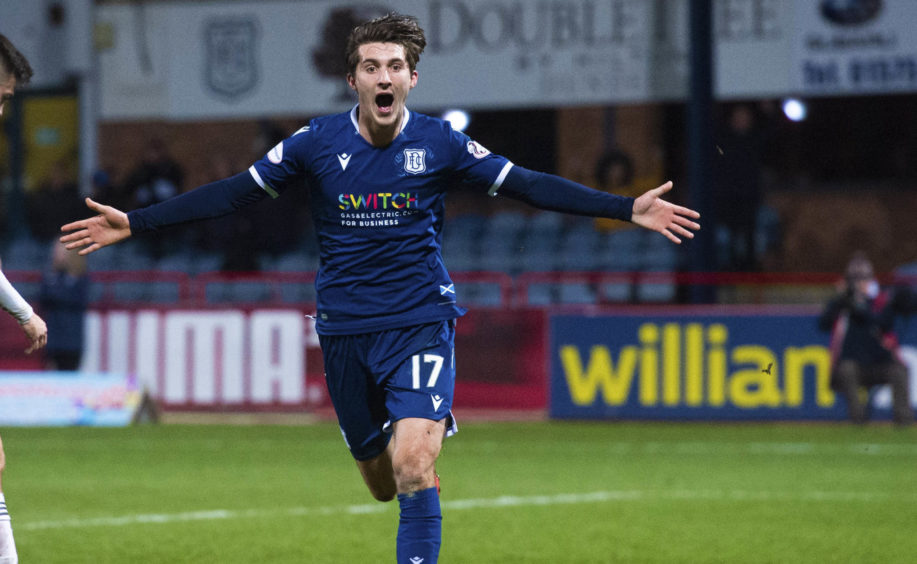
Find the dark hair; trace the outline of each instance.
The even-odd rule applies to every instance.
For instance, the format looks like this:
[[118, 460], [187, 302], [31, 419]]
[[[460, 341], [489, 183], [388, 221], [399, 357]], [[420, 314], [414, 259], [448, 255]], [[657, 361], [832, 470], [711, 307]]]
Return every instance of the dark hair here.
[[16, 48], [4, 35], [0, 34], [0, 70], [7, 75], [13, 75], [19, 85], [27, 84], [33, 75], [32, 69], [26, 57], [20, 52]]
[[354, 73], [360, 60], [359, 46], [369, 43], [395, 43], [401, 45], [404, 49], [407, 63], [411, 71], [415, 70], [421, 54], [426, 46], [424, 31], [419, 25], [416, 17], [394, 13], [390, 13], [384, 16], [371, 20], [359, 25], [352, 30], [348, 39], [346, 50], [346, 56], [348, 72]]

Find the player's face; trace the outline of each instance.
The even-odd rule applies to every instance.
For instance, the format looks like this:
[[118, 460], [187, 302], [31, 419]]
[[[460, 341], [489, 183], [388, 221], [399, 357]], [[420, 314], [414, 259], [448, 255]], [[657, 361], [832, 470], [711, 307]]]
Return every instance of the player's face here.
[[397, 127], [402, 118], [406, 99], [409, 92], [417, 83], [417, 72], [410, 70], [406, 60], [404, 49], [401, 45], [392, 43], [369, 43], [360, 46], [358, 50], [360, 60], [353, 74], [348, 75], [348, 82], [358, 95], [360, 114], [360, 121], [376, 129]]
[[16, 78], [12, 75], [7, 75], [0, 70], [0, 115], [2, 115], [5, 104], [14, 94], [16, 83]]

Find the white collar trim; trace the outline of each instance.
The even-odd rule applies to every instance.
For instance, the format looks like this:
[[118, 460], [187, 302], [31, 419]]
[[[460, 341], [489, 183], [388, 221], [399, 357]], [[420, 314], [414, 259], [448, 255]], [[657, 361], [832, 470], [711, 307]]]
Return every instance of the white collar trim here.
[[[350, 117], [353, 125], [357, 133], [359, 133], [358, 113], [359, 103], [352, 108], [350, 112]], [[405, 106], [404, 113], [404, 118], [401, 125], [401, 129], [399, 130], [399, 134], [405, 129], [410, 119], [411, 114]]]

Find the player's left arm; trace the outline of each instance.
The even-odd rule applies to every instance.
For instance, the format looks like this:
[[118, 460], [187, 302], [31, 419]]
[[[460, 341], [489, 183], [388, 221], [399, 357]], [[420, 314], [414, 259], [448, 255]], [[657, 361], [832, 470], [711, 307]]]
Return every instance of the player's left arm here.
[[660, 233], [676, 243], [681, 243], [680, 237], [692, 238], [700, 225], [694, 221], [700, 217], [698, 212], [663, 200], [661, 196], [672, 189], [672, 183], [668, 182], [643, 194], [636, 199], [602, 192], [554, 175], [536, 172], [510, 164], [497, 189], [490, 191], [520, 200], [542, 209], [587, 216], [612, 218], [632, 222], [640, 226]]

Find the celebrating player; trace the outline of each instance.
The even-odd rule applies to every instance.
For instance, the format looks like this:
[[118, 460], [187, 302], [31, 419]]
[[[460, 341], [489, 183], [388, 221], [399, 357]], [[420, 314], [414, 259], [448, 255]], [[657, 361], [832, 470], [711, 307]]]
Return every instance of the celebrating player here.
[[445, 194], [459, 184], [493, 195], [506, 195], [543, 209], [626, 220], [659, 232], [677, 243], [698, 228], [698, 213], [660, 199], [672, 186], [669, 182], [635, 199], [606, 194], [558, 177], [526, 170], [489, 151], [443, 121], [407, 110], [405, 100], [418, 81], [417, 63], [427, 41], [415, 17], [391, 14], [357, 26], [350, 34], [346, 53], [349, 70], [345, 79], [358, 96], [358, 104], [349, 112], [317, 118], [276, 146], [245, 172], [149, 207], [126, 213], [87, 199], [97, 216], [65, 225], [61, 241], [84, 255], [135, 235], [194, 220], [224, 215], [269, 195], [275, 197], [296, 179], [307, 179], [320, 249], [320, 267], [317, 279], [317, 321], [329, 392], [346, 442], [372, 495], [381, 502], [398, 498], [401, 511], [397, 540], [397, 562], [436, 563], [441, 540], [441, 514], [435, 465], [444, 437], [457, 431], [452, 412], [455, 364], [453, 347], [455, 320], [464, 314], [440, 252]]

